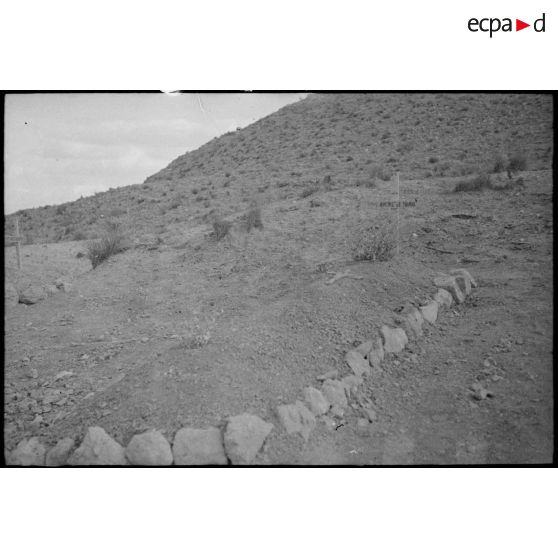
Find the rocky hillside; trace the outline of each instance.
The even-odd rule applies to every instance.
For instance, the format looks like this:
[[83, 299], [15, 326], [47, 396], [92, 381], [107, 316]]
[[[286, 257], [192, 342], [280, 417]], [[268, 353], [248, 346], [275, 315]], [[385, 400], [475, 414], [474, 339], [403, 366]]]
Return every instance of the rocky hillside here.
[[68, 203], [19, 211], [21, 229], [28, 243], [74, 240], [96, 237], [106, 219], [120, 219], [133, 230], [136, 238], [148, 234], [164, 238], [170, 227], [203, 223], [218, 215], [226, 217], [244, 209], [251, 203], [269, 204], [274, 201], [307, 194], [318, 188], [335, 189], [358, 185], [372, 187], [399, 170], [402, 179], [461, 176], [492, 169], [497, 156], [519, 153], [527, 156], [530, 170], [551, 168], [552, 100], [550, 96], [522, 94], [442, 94], [313, 94], [235, 132], [230, 132], [176, 159], [159, 172], [147, 178], [143, 184], [116, 188]]

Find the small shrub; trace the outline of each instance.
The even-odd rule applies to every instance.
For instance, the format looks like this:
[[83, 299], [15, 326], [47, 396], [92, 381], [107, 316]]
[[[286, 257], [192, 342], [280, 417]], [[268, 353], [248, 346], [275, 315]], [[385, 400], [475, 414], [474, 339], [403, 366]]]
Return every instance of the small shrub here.
[[392, 258], [396, 245], [396, 223], [392, 218], [380, 225], [367, 227], [357, 242], [353, 254], [354, 261], [387, 261]]
[[471, 179], [467, 180], [463, 180], [457, 183], [454, 190], [456, 192], [462, 192], [479, 191], [486, 188], [492, 188], [492, 183], [489, 176], [486, 174], [480, 174], [475, 177]]
[[388, 181], [391, 180], [391, 173], [382, 166], [375, 166], [370, 169], [370, 176], [373, 180], [373, 178], [377, 178], [384, 181]]
[[112, 255], [122, 252], [126, 249], [125, 237], [122, 231], [120, 223], [115, 222], [108, 222], [106, 225], [106, 230], [102, 238], [89, 242], [86, 255], [94, 268], [107, 259]]
[[495, 173], [499, 173], [504, 171], [507, 167], [508, 163], [507, 159], [503, 155], [499, 155], [496, 159], [494, 164], [493, 171]]
[[114, 217], [118, 217], [123, 215], [126, 214], [126, 210], [116, 208], [109, 211], [109, 216]]
[[263, 224], [261, 214], [261, 209], [258, 207], [253, 207], [248, 210], [244, 216], [244, 220], [246, 224], [247, 231], [250, 232], [254, 228], [262, 230], [263, 228]]
[[216, 218], [213, 222], [213, 233], [217, 241], [224, 239], [227, 235], [232, 225], [230, 222], [220, 218]]
[[527, 158], [521, 154], [510, 157], [509, 162], [507, 167], [508, 175], [511, 178], [512, 175], [516, 173], [527, 169]]
[[313, 184], [308, 186], [304, 188], [300, 194], [300, 198], [304, 199], [314, 194], [319, 190], [319, 186], [317, 184]]

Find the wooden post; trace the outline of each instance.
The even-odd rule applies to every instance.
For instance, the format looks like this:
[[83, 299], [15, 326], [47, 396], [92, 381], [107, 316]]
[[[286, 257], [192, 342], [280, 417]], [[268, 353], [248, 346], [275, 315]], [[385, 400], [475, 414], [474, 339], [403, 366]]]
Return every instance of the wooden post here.
[[15, 227], [16, 243], [16, 247], [17, 261], [18, 269], [21, 269], [21, 262], [20, 243], [19, 222], [17, 215], [15, 218]]
[[400, 250], [399, 242], [400, 230], [399, 232], [400, 226], [400, 177], [399, 172], [396, 173], [397, 187], [397, 238], [396, 251], [396, 255], [399, 256]]

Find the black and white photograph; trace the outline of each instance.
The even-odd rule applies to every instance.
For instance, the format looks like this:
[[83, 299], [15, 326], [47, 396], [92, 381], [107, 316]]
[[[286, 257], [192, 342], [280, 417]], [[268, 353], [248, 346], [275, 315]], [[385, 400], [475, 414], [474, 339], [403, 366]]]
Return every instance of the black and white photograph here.
[[545, 465], [553, 462], [553, 144], [554, 95], [543, 91], [138, 91], [92, 91], [6, 92], [4, 99], [4, 235], [5, 310], [3, 431], [5, 464], [10, 467], [332, 467]]

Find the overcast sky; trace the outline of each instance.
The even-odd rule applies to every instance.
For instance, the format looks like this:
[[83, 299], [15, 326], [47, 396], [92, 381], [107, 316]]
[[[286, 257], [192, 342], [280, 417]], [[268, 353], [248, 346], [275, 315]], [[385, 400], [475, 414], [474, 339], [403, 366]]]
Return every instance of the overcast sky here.
[[5, 107], [5, 214], [21, 209], [62, 203], [114, 187], [143, 182], [146, 177], [158, 171], [179, 155], [192, 150], [221, 134], [249, 124], [306, 95], [300, 94], [194, 94], [170, 95], [162, 94], [43, 94], [7, 95]]

